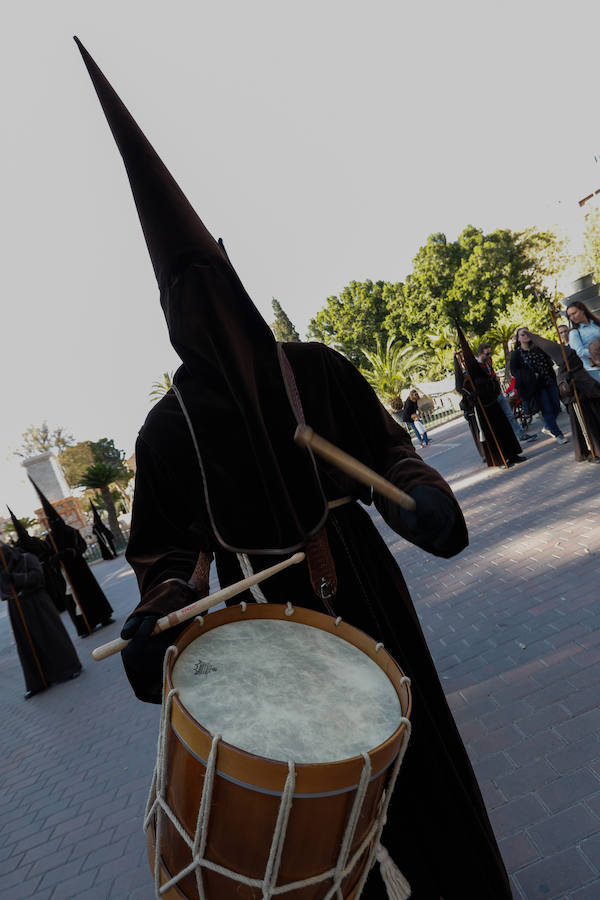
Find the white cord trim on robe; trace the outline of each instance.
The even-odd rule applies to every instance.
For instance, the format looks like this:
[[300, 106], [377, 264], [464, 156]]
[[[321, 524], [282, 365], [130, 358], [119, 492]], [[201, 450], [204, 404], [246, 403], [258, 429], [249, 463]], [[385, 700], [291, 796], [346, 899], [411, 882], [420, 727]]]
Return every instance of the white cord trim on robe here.
[[[255, 574], [251, 563], [248, 554], [244, 553], [236, 553], [242, 572], [245, 578]], [[250, 587], [249, 589], [256, 603], [266, 603], [268, 602], [259, 584]], [[347, 496], [336, 500], [328, 501], [328, 509], [334, 509], [351, 502], [353, 497]]]
[[[389, 803], [410, 736], [410, 721], [404, 717], [400, 718], [405, 727], [403, 738], [377, 815], [362, 842], [349, 860], [348, 856], [367, 791], [371, 772], [371, 762], [367, 753], [363, 753], [363, 769], [352, 807], [346, 825], [336, 866], [323, 873], [298, 881], [277, 886], [277, 882], [288, 822], [292, 807], [296, 776], [294, 761], [288, 761], [288, 772], [273, 833], [264, 879], [249, 878], [206, 859], [204, 855], [208, 840], [211, 799], [217, 767], [218, 748], [222, 736], [214, 735], [206, 768], [194, 839], [190, 837], [168, 805], [166, 798], [166, 753], [169, 734], [169, 724], [172, 701], [178, 692], [173, 688], [163, 699], [160, 722], [156, 764], [144, 820], [144, 831], [150, 827], [153, 815], [155, 819], [155, 849], [154, 862], [155, 896], [160, 900], [166, 892], [189, 874], [195, 872], [200, 900], [206, 900], [201, 869], [207, 869], [246, 886], [258, 888], [262, 891], [262, 900], [270, 900], [274, 897], [334, 879], [323, 900], [343, 900], [341, 884], [354, 868], [362, 855], [371, 848], [355, 897], [359, 900], [368, 875], [377, 857], [379, 861], [389, 900], [406, 900], [410, 895], [410, 887], [379, 841], [386, 820]], [[160, 881], [160, 852], [163, 815], [166, 815], [190, 850], [192, 862], [162, 885]], [[178, 653], [175, 647], [169, 647], [165, 659], [165, 669], [170, 655]], [[410, 680], [405, 676], [400, 683], [410, 684]]]
[[474, 411], [475, 417], [479, 431], [479, 439], [482, 443], [486, 441], [486, 437], [482, 427], [478, 412], [476, 407], [474, 407]]
[[[255, 574], [252, 567], [250, 560], [247, 554], [243, 553], [237, 553], [236, 555], [240, 565], [243, 574], [245, 578]], [[256, 603], [266, 603], [268, 602], [263, 593], [259, 584], [254, 584], [249, 589]]]

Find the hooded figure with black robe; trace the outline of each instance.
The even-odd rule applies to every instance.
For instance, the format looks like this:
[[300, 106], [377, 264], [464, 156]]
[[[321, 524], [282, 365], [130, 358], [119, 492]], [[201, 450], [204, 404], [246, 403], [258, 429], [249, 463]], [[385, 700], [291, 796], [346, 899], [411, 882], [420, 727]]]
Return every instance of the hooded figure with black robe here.
[[467, 420], [478, 451], [484, 457], [488, 467], [509, 467], [525, 458], [521, 456], [521, 447], [507, 418], [497, 402], [499, 387], [497, 379], [490, 376], [478, 362], [459, 324], [456, 323], [462, 361], [455, 358], [455, 387], [462, 397], [461, 406]]
[[30, 535], [27, 530], [14, 514], [11, 509], [7, 507], [17, 535], [16, 545], [25, 552], [34, 554], [39, 560], [42, 566], [46, 590], [56, 607], [58, 612], [64, 612], [66, 608], [66, 584], [59, 563], [55, 557], [55, 553], [48, 540], [35, 537]]
[[[86, 50], [78, 44], [126, 167], [154, 270], [172, 344], [184, 363], [174, 376], [173, 388], [151, 409], [136, 443], [136, 482], [127, 557], [136, 574], [141, 598], [121, 634], [131, 641], [122, 655], [126, 671], [137, 697], [150, 702], [161, 701], [163, 655], [179, 629], [150, 636], [157, 618], [208, 592], [209, 561], [214, 556], [221, 586], [234, 582], [318, 541], [327, 545], [336, 570], [333, 577], [315, 585], [305, 564], [287, 569], [260, 585], [264, 597], [338, 615], [382, 643], [412, 680], [412, 733], [382, 840], [411, 885], [415, 900], [480, 898], [510, 900], [511, 890], [474, 773], [447, 703], [402, 574], [367, 512], [357, 501], [374, 505], [394, 531], [431, 553], [449, 558], [469, 543], [463, 515], [446, 481], [416, 454], [406, 430], [389, 416], [364, 378], [348, 360], [320, 343], [278, 343], [245, 291], [221, 244], [215, 241]], [[324, 437], [415, 497], [416, 513], [404, 510], [294, 443], [295, 426], [304, 421]], [[373, 868], [361, 897], [380, 900], [387, 895], [378, 867]], [[351, 499], [331, 509], [331, 502]]]
[[461, 397], [459, 404], [473, 438], [474, 443], [483, 463], [487, 464], [484, 446], [485, 436], [479, 424], [480, 414], [478, 415], [476, 408], [476, 392], [469, 379], [459, 355], [455, 351], [454, 358], [455, 390]]
[[52, 543], [56, 550], [56, 556], [63, 568], [72, 593], [67, 595], [67, 609], [79, 636], [85, 637], [98, 625], [106, 625], [111, 622], [113, 610], [83, 556], [88, 545], [78, 530], [67, 524], [31, 478], [30, 479], [42, 504]]
[[[544, 338], [530, 332], [533, 344], [546, 353], [558, 367], [557, 379], [560, 398], [567, 410], [571, 426], [574, 453], [576, 461], [600, 461], [600, 382], [591, 375], [584, 367], [583, 361], [572, 348]], [[594, 453], [591, 453], [581, 425], [584, 425]], [[579, 405], [576, 403], [575, 390], [576, 389]]]
[[91, 499], [90, 500], [90, 506], [93, 516], [93, 521], [92, 530], [98, 542], [103, 560], [110, 560], [117, 557], [112, 532], [103, 523]]
[[0, 561], [0, 598], [7, 602], [9, 616], [26, 685], [26, 699], [54, 684], [78, 676], [82, 668], [75, 649], [55, 607], [46, 591], [42, 566], [36, 555], [22, 551], [20, 547], [2, 544], [1, 548], [6, 568]]

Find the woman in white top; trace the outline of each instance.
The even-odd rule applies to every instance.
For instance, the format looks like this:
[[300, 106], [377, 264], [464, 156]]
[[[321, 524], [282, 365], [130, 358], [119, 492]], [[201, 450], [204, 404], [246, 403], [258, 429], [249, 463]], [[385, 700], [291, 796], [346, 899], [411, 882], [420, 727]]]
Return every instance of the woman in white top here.
[[575, 301], [567, 307], [566, 314], [571, 324], [571, 329], [569, 333], [569, 344], [583, 361], [584, 369], [600, 383], [600, 366], [594, 365], [590, 356], [589, 346], [594, 341], [600, 338], [600, 320], [582, 301]]

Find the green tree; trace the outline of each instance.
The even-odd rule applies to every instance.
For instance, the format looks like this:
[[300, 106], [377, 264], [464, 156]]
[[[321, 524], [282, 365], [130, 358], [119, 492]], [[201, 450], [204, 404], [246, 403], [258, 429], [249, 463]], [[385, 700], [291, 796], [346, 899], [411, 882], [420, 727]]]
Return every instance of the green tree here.
[[[18, 521], [22, 524], [25, 529], [32, 528], [38, 524], [38, 520], [35, 518], [28, 517], [18, 517]], [[4, 522], [3, 529], [4, 534], [10, 537], [16, 534], [16, 529], [11, 519], [9, 519]]]
[[585, 225], [583, 237], [583, 251], [581, 263], [583, 273], [593, 272], [594, 277], [594, 282], [600, 281], [600, 209], [596, 207], [591, 209], [585, 218]]
[[497, 315], [504, 310], [516, 294], [535, 294], [542, 301], [550, 298], [553, 280], [565, 262], [564, 244], [551, 231], [541, 232], [530, 229], [521, 232], [499, 229], [487, 235], [480, 229], [468, 225], [454, 243], [449, 243], [443, 234], [432, 234], [414, 258], [412, 271], [405, 281], [403, 293], [390, 304], [385, 326], [389, 334], [405, 337], [418, 346], [426, 345], [427, 333], [445, 325], [452, 325], [457, 317], [468, 330], [482, 334], [490, 328]]
[[272, 305], [275, 316], [275, 320], [271, 326], [277, 341], [284, 342], [299, 342], [300, 338], [299, 334], [289, 318], [276, 298], [272, 298]]
[[87, 440], [75, 444], [63, 450], [59, 455], [58, 460], [64, 472], [66, 480], [70, 487], [77, 487], [85, 470], [96, 462], [92, 448], [91, 441]]
[[363, 350], [363, 353], [370, 365], [370, 368], [361, 368], [361, 372], [386, 406], [392, 406], [400, 395], [401, 391], [411, 383], [412, 377], [423, 370], [423, 360], [426, 355], [426, 351], [417, 349], [409, 345], [403, 346], [392, 338], [387, 338], [386, 347], [382, 348], [379, 336], [376, 336], [376, 351]]
[[131, 478], [133, 473], [124, 463], [125, 452], [115, 448], [114, 440], [104, 437], [95, 442], [89, 440], [80, 442], [64, 450], [58, 458], [70, 487], [77, 487], [81, 485], [81, 479], [88, 468], [97, 464], [112, 466], [115, 470], [114, 483], [125, 486]]
[[63, 450], [74, 442], [74, 438], [61, 426], [57, 426], [51, 429], [45, 420], [40, 427], [31, 425], [22, 433], [23, 444], [13, 454], [19, 457], [27, 458], [41, 454], [49, 450]]
[[102, 499], [102, 504], [107, 513], [109, 527], [115, 539], [124, 541], [118, 522], [115, 504], [111, 489], [119, 479], [119, 466], [107, 463], [95, 463], [84, 472], [79, 483], [81, 487], [98, 491]]
[[156, 401], [166, 394], [171, 388], [173, 381], [173, 372], [164, 372], [161, 377], [162, 378], [152, 383], [152, 389], [149, 394], [151, 400]]
[[339, 296], [330, 296], [326, 302], [326, 307], [310, 320], [307, 334], [309, 338], [328, 344], [336, 343], [347, 357], [359, 367], [363, 361], [363, 349], [374, 353], [377, 349], [377, 339], [379, 335], [386, 341], [388, 336], [384, 323], [392, 299], [402, 292], [402, 285], [381, 281], [373, 282], [369, 280], [365, 282], [352, 281], [340, 292]]

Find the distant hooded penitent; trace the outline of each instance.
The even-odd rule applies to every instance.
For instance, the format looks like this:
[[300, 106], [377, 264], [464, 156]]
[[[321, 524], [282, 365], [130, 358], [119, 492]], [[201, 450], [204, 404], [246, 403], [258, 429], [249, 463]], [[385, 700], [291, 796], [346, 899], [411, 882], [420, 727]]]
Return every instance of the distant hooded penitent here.
[[87, 546], [80, 532], [65, 522], [34, 481], [30, 478], [42, 504], [52, 542], [62, 565], [71, 594], [67, 599], [67, 609], [80, 636], [87, 636], [98, 624], [109, 624], [113, 610], [83, 556]]

